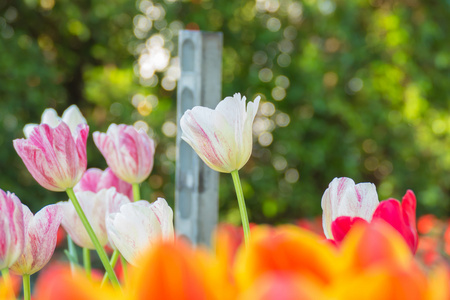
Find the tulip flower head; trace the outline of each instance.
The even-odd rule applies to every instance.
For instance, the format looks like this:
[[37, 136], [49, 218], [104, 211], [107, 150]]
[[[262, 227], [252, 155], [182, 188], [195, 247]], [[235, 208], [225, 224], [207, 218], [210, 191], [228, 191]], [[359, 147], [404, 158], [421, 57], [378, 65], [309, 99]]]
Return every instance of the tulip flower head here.
[[23, 217], [23, 212], [22, 205], [18, 197], [12, 193], [4, 191], [0, 189], [0, 269], [9, 268], [19, 257], [23, 251], [25, 234], [24, 232]]
[[116, 188], [116, 191], [126, 196], [131, 200], [133, 199], [132, 185], [122, 180], [115, 175], [109, 167], [103, 171], [99, 169], [95, 168], [89, 168], [83, 175], [80, 181], [74, 188], [74, 192], [77, 193], [77, 192], [90, 191], [96, 193], [103, 189], [108, 189], [112, 187]]
[[[121, 206], [130, 202], [129, 198], [122, 194], [116, 192], [116, 189], [113, 187], [109, 189], [103, 189], [95, 193], [90, 191], [78, 192], [77, 191], [76, 196], [101, 245], [104, 246], [108, 243], [108, 239], [105, 221], [107, 216], [111, 213], [118, 212]], [[57, 203], [63, 212], [62, 226], [77, 245], [84, 248], [95, 249], [95, 247], [84, 226], [71, 201], [70, 200]]]
[[[322, 198], [323, 220], [323, 229], [327, 238], [331, 239], [335, 239], [333, 231], [337, 232], [342, 237], [348, 230], [353, 223], [359, 220], [364, 220], [370, 222], [373, 214], [379, 202], [377, 192], [374, 184], [370, 183], [360, 183], [355, 185], [354, 181], [349, 178], [341, 177], [343, 178], [335, 178], [329, 185]], [[333, 224], [337, 219], [337, 223]]]
[[206, 107], [196, 106], [191, 110], [187, 110], [183, 115], [180, 121], [182, 132], [181, 138], [189, 144], [209, 167], [219, 172], [228, 173], [242, 168], [250, 158], [252, 150], [252, 125], [259, 107], [260, 97], [255, 98], [254, 102], [249, 102], [246, 106], [246, 98], [237, 93], [232, 97], [227, 97], [218, 104], [214, 110]]
[[147, 134], [143, 129], [138, 130], [133, 126], [121, 124], [119, 125], [111, 124], [106, 133], [94, 132], [93, 137], [95, 143], [107, 162], [112, 171], [121, 179], [131, 184], [143, 182], [149, 175], [153, 167], [153, 163], [155, 148], [155, 143]]
[[17, 261], [10, 267], [13, 271], [21, 275], [31, 275], [43, 268], [48, 262], [52, 256], [56, 246], [57, 236], [57, 232], [61, 222], [62, 216], [62, 212], [57, 205], [49, 205], [44, 207], [34, 216], [27, 206], [23, 205], [23, 218], [25, 234], [25, 244], [23, 252]]
[[158, 198], [158, 200], [151, 204], [146, 201], [138, 201], [120, 206], [120, 212], [111, 214], [107, 217], [106, 222], [108, 236], [111, 244], [123, 255], [126, 260], [132, 264], [136, 263], [136, 258], [146, 251], [147, 249], [160, 240], [172, 241], [174, 239], [173, 218], [173, 212], [164, 198]]
[[[68, 125], [72, 133], [72, 135], [76, 135], [78, 124], [87, 124], [87, 121], [81, 113], [79, 109], [76, 105], [72, 105], [63, 112], [61, 119], [53, 108], [47, 108], [43, 113], [41, 117], [41, 124], [47, 124], [53, 128], [57, 127], [61, 121]], [[34, 128], [38, 126], [38, 124], [26, 124], [23, 130], [26, 138], [30, 137], [31, 133], [33, 132]]]
[[86, 124], [82, 123], [77, 125], [76, 129], [71, 129], [64, 121], [60, 121], [55, 128], [45, 123], [35, 126], [27, 139], [18, 139], [14, 140], [14, 148], [23, 161], [28, 170], [38, 183], [45, 188], [52, 191], [64, 191], [69, 188], [73, 188], [80, 179], [87, 167], [86, 144], [89, 128]]
[[409, 189], [403, 198], [402, 203], [395, 199], [390, 199], [380, 202], [373, 215], [373, 220], [384, 220], [397, 230], [403, 237], [414, 254], [417, 250], [418, 242], [418, 233], [416, 227], [416, 199], [414, 193]]

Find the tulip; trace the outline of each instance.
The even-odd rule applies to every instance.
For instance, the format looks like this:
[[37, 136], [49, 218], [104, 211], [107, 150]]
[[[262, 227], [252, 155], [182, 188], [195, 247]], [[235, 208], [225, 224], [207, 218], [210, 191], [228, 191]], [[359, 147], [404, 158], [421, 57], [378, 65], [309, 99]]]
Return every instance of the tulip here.
[[120, 206], [120, 212], [111, 214], [106, 218], [106, 224], [108, 235], [110, 242], [123, 256], [129, 263], [136, 264], [136, 258], [142, 254], [146, 250], [160, 240], [172, 241], [174, 239], [173, 218], [173, 211], [168, 205], [165, 199], [159, 198], [152, 204], [146, 201], [138, 201]]
[[[119, 211], [121, 205], [131, 202], [124, 194], [117, 193], [114, 187], [107, 189], [102, 189], [96, 193], [89, 191], [81, 192], [77, 192], [76, 196], [84, 212], [96, 235], [102, 247], [104, 247], [108, 242], [108, 237], [106, 229], [105, 219], [110, 213], [114, 213]], [[81, 247], [89, 249], [95, 249], [95, 247], [72, 203], [70, 199], [69, 201], [59, 202], [57, 206], [60, 206], [63, 213], [62, 225], [75, 243]]]
[[240, 181], [238, 172], [247, 162], [251, 156], [253, 140], [252, 142], [252, 125], [259, 106], [260, 96], [256, 97], [254, 102], [249, 102], [246, 107], [246, 98], [237, 93], [232, 97], [227, 97], [217, 105], [214, 110], [206, 107], [196, 106], [191, 110], [187, 110], [183, 115], [180, 121], [182, 132], [181, 138], [186, 141], [209, 167], [216, 171], [226, 173], [231, 173], [236, 191], [244, 233], [245, 243], [248, 244], [250, 236], [249, 224], [242, 187]]
[[80, 181], [74, 188], [74, 192], [78, 192], [89, 191], [96, 193], [103, 189], [108, 189], [115, 186], [117, 192], [122, 194], [126, 196], [131, 200], [133, 199], [132, 185], [120, 179], [114, 174], [110, 168], [103, 171], [99, 169], [95, 168], [89, 168], [83, 175]]
[[44, 207], [34, 216], [27, 206], [23, 205], [23, 218], [25, 234], [25, 242], [24, 251], [16, 262], [10, 267], [13, 271], [21, 275], [30, 275], [35, 273], [44, 267], [48, 262], [52, 256], [56, 246], [57, 236], [57, 232], [61, 222], [62, 216], [62, 212], [57, 205], [49, 205]]
[[[341, 177], [343, 178], [335, 178], [329, 185], [322, 198], [321, 203], [323, 211], [323, 215], [322, 219], [324, 232], [327, 238], [331, 239], [335, 239], [333, 231], [339, 233], [339, 237], [342, 238], [342, 232], [346, 233], [351, 225], [361, 219], [370, 222], [373, 214], [379, 202], [377, 192], [374, 184], [370, 183], [360, 183], [355, 185], [354, 181], [349, 178]], [[338, 223], [332, 224], [339, 218]], [[339, 225], [343, 225], [341, 229]]]
[[149, 175], [153, 167], [153, 160], [155, 149], [154, 141], [148, 136], [146, 132], [141, 129], [138, 131], [132, 126], [111, 124], [106, 133], [94, 132], [93, 137], [95, 143], [98, 148], [107, 161], [108, 165], [119, 178], [131, 184], [137, 184], [143, 182]]
[[[41, 124], [47, 124], [53, 128], [57, 127], [61, 121], [62, 121], [68, 125], [72, 133], [72, 135], [76, 135], [77, 129], [78, 124], [87, 124], [87, 121], [81, 113], [79, 109], [76, 105], [72, 105], [65, 110], [61, 119], [53, 108], [49, 108], [44, 111], [41, 117]], [[39, 124], [26, 124], [23, 130], [26, 138], [29, 138], [34, 129]]]
[[23, 212], [22, 205], [18, 197], [9, 192], [5, 192], [0, 189], [0, 269], [9, 268], [19, 257], [23, 251], [25, 235], [23, 221]]
[[205, 107], [197, 106], [191, 110], [187, 110], [183, 115], [180, 121], [182, 132], [181, 138], [187, 142], [196, 152], [203, 161], [211, 168], [219, 172], [228, 173], [240, 169], [246, 164], [250, 157], [252, 150], [252, 125], [258, 109], [260, 99], [259, 95], [253, 102], [249, 102], [246, 108], [246, 98], [237, 93], [232, 97], [227, 97], [217, 105], [214, 110]]
[[414, 254], [417, 250], [418, 242], [418, 233], [416, 227], [416, 199], [414, 193], [410, 190], [408, 190], [403, 198], [402, 203], [395, 199], [390, 199], [380, 202], [373, 215], [373, 219], [381, 219], [387, 222], [401, 234]]
[[80, 124], [73, 136], [67, 123], [61, 122], [54, 128], [46, 124], [41, 124], [34, 128], [28, 139], [18, 139], [14, 140], [14, 147], [31, 174], [40, 185], [49, 190], [54, 191], [64, 191], [75, 186], [82, 176], [87, 167], [86, 144], [89, 128], [86, 124]]

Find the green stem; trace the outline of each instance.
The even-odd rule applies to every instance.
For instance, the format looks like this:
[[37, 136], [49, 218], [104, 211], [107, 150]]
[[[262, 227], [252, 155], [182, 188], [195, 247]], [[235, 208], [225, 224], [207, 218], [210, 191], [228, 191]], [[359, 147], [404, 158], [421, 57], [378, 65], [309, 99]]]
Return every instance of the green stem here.
[[133, 197], [135, 202], [141, 200], [140, 197], [140, 190], [139, 183], [134, 183], [132, 184], [133, 192]]
[[[110, 264], [113, 269], [116, 265], [119, 255], [120, 254], [118, 250], [114, 250], [114, 251], [111, 258], [110, 263]], [[108, 274], [105, 273], [103, 279], [101, 283], [101, 287], [102, 286], [105, 284], [108, 277]]]
[[5, 268], [1, 270], [2, 276], [5, 281], [5, 282], [10, 280], [10, 278], [9, 269], [7, 268]]
[[78, 258], [77, 253], [74, 242], [73, 241], [69, 235], [67, 235], [68, 249], [70, 255], [69, 260], [72, 273], [72, 275], [75, 271], [75, 264], [78, 264]]
[[30, 300], [31, 298], [31, 288], [30, 279], [30, 275], [26, 274], [25, 274], [21, 277], [23, 277], [23, 288], [24, 300]]
[[91, 279], [91, 265], [90, 250], [87, 248], [83, 248], [83, 261], [85, 270], [88, 278]]
[[231, 172], [231, 173], [236, 192], [237, 197], [240, 211], [241, 218], [244, 234], [245, 244], [247, 248], [249, 241], [250, 237], [250, 233], [248, 217], [242, 188], [241, 183], [238, 172], [238, 170], [235, 170]]
[[89, 222], [80, 205], [72, 188], [66, 189], [66, 191], [80, 218], [89, 236], [90, 236], [91, 240], [94, 245], [100, 259], [114, 287], [119, 288], [120, 286], [119, 282], [113, 269], [109, 263], [107, 254], [104, 249], [101, 245], [96, 235]]

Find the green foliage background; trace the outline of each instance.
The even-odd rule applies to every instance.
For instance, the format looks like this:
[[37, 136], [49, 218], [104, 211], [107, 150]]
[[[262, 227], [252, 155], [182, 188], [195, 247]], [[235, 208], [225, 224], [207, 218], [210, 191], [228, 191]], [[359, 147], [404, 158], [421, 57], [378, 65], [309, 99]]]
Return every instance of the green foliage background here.
[[[162, 195], [173, 204], [174, 193], [175, 141], [172, 128], [176, 121], [176, 90], [169, 69], [176, 65], [178, 30], [187, 28], [224, 32], [223, 97], [239, 92], [252, 100], [258, 93], [264, 100], [255, 125], [255, 139], [253, 157], [241, 172], [251, 221], [277, 223], [321, 214], [320, 199], [329, 182], [335, 177], [348, 176], [357, 182], [368, 181], [376, 184], [380, 199], [401, 198], [407, 189], [413, 189], [418, 199], [418, 214], [433, 213], [439, 216], [448, 216], [450, 207], [450, 42], [448, 38], [450, 0], [325, 0], [191, 1], [59, 0], [7, 0], [0, 2], [0, 187], [15, 193], [35, 211], [45, 204], [65, 199], [66, 195], [52, 193], [41, 188], [30, 175], [12, 147], [12, 139], [23, 137], [22, 128], [27, 123], [38, 123], [44, 108], [53, 107], [60, 113], [71, 104], [77, 104], [88, 119], [92, 131], [105, 131], [111, 122], [133, 124], [141, 119], [150, 126], [150, 133], [158, 142], [153, 175], [143, 185], [143, 196], [151, 200]], [[161, 40], [172, 57], [170, 65], [149, 79], [139, 76], [139, 59], [142, 49]], [[221, 177], [220, 211], [222, 220], [237, 221], [239, 216], [230, 175]], [[105, 162], [90, 138], [88, 145], [89, 166], [105, 168]]]

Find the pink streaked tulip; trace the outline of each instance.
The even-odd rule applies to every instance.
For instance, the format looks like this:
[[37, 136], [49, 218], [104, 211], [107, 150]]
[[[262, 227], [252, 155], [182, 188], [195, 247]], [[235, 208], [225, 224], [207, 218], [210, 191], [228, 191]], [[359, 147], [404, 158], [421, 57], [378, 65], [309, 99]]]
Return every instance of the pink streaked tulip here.
[[[348, 217], [347, 221], [338, 223], [346, 227], [351, 226], [347, 223], [352, 223], [358, 219], [353, 220], [353, 218], [359, 218], [370, 222], [373, 214], [379, 202], [377, 192], [374, 184], [370, 183], [360, 183], [355, 185], [354, 181], [349, 178], [343, 177], [341, 178], [335, 178], [329, 185], [322, 198], [323, 220], [323, 229], [327, 238], [331, 239], [335, 238], [333, 234], [332, 223], [340, 217]], [[348, 231], [348, 229], [342, 228], [343, 229], [335, 228], [334, 231]]]
[[387, 222], [401, 234], [414, 254], [417, 250], [418, 242], [418, 233], [416, 227], [416, 198], [412, 190], [408, 190], [402, 200], [402, 203], [395, 199], [390, 199], [380, 202], [373, 215], [373, 220], [377, 220], [381, 219]]
[[9, 268], [19, 257], [23, 251], [25, 234], [24, 232], [23, 219], [23, 212], [22, 205], [18, 197], [14, 194], [9, 192], [5, 192], [0, 188], [0, 269]]
[[[57, 113], [53, 108], [49, 108], [44, 111], [41, 117], [41, 124], [47, 124], [53, 128], [57, 127], [61, 121], [62, 121], [68, 125], [72, 133], [72, 135], [76, 135], [78, 124], [87, 124], [87, 121], [81, 113], [79, 109], [76, 105], [72, 105], [64, 111], [62, 117], [60, 118]], [[30, 136], [34, 129], [39, 124], [26, 124], [23, 130], [26, 138]]]
[[131, 184], [143, 182], [149, 175], [153, 167], [154, 154], [155, 150], [155, 143], [147, 134], [143, 129], [138, 130], [133, 126], [121, 124], [119, 125], [111, 124], [106, 133], [94, 132], [93, 138], [96, 145], [105, 158], [108, 165], [119, 178]]
[[120, 212], [109, 215], [106, 220], [108, 235], [110, 242], [123, 256], [130, 264], [135, 264], [137, 258], [156, 243], [161, 240], [171, 241], [174, 239], [173, 218], [173, 212], [164, 198], [158, 198], [158, 200], [151, 204], [146, 201], [139, 201], [124, 205], [120, 207]]
[[[111, 213], [118, 212], [121, 206], [125, 204], [130, 203], [130, 199], [124, 195], [116, 192], [116, 189], [113, 187], [109, 189], [102, 189], [96, 193], [89, 191], [81, 192], [77, 192], [76, 196], [101, 245], [104, 246], [108, 243], [108, 238], [105, 221], [107, 216]], [[59, 202], [58, 204], [61, 208], [63, 212], [62, 226], [78, 246], [90, 249], [96, 249], [75, 209], [70, 200], [69, 201]]]
[[103, 189], [108, 189], [115, 186], [117, 192], [122, 194], [126, 196], [131, 200], [133, 199], [132, 185], [120, 179], [114, 174], [110, 168], [108, 168], [103, 171], [99, 169], [95, 168], [89, 168], [83, 175], [80, 181], [74, 188], [74, 192], [77, 193], [77, 192], [90, 191], [96, 193]]
[[182, 139], [186, 141], [196, 152], [203, 161], [211, 168], [216, 171], [226, 173], [241, 169], [247, 162], [251, 156], [253, 140], [252, 135], [252, 125], [259, 106], [260, 96], [256, 97], [254, 102], [249, 102], [246, 106], [246, 97], [242, 97], [238, 92], [232, 97], [227, 97], [217, 105], [214, 110], [206, 107], [197, 106], [192, 109], [185, 112], [180, 121], [180, 125], [182, 130]]
[[60, 122], [58, 126], [54, 128], [46, 124], [42, 124], [34, 128], [29, 138], [25, 139], [18, 139], [14, 140], [14, 147], [20, 157], [31, 174], [40, 185], [49, 190], [54, 191], [64, 191], [69, 188], [73, 188], [81, 178], [87, 167], [86, 144], [89, 128], [86, 124], [79, 124], [74, 136], [66, 123]]
[[34, 216], [27, 206], [23, 205], [23, 215], [25, 234], [25, 242], [24, 251], [16, 262], [11, 266], [11, 270], [21, 275], [30, 275], [35, 273], [45, 266], [53, 255], [56, 246], [57, 236], [57, 232], [61, 222], [62, 216], [62, 212], [57, 205], [49, 205], [44, 207]]

